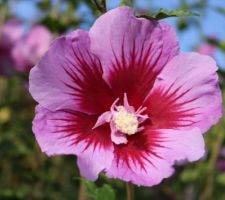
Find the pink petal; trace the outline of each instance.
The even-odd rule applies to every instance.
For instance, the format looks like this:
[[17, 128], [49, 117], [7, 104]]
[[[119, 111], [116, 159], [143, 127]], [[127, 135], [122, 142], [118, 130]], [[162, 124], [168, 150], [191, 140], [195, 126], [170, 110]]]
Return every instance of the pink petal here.
[[126, 7], [120, 7], [110, 11], [98, 18], [93, 26], [90, 30], [91, 46], [91, 50], [97, 54], [101, 60], [103, 64], [104, 77], [113, 90], [114, 94], [122, 99], [125, 92], [127, 93], [129, 99], [129, 103], [137, 108], [139, 107], [151, 88], [158, 73], [171, 58], [178, 54], [178, 44], [175, 32], [166, 24], [134, 17], [132, 8]]
[[187, 130], [180, 130], [164, 129], [160, 129], [156, 131], [156, 132], [160, 133], [161, 137], [167, 138], [162, 142], [162, 146], [166, 147], [164, 148], [160, 148], [156, 150], [155, 151], [170, 162], [172, 164], [176, 161], [186, 160], [190, 162], [195, 161], [199, 159], [205, 155], [205, 148], [204, 139], [202, 135], [200, 130], [197, 128], [193, 128], [195, 129]]
[[[33, 131], [42, 151], [46, 153], [49, 156], [57, 155], [62, 154], [75, 154], [75, 155], [82, 150], [78, 150], [76, 145], [71, 145], [74, 140], [76, 139], [76, 135], [75, 134], [71, 135], [70, 133], [70, 129], [63, 128], [66, 127], [72, 127], [74, 126], [73, 115], [70, 114], [65, 112], [52, 112], [40, 106], [36, 106], [36, 113], [35, 117], [33, 121]], [[65, 129], [65, 131], [62, 130]]]
[[101, 64], [98, 58], [90, 53], [89, 50], [90, 40], [87, 32], [79, 30], [77, 30], [68, 35], [55, 40], [48, 51], [36, 66], [31, 70], [30, 77], [30, 91], [35, 100], [43, 106], [53, 111], [59, 109], [71, 109], [76, 111], [80, 111], [88, 113], [101, 113], [109, 109], [114, 99], [110, 89], [102, 78], [102, 69]]
[[152, 161], [153, 161], [156, 166], [157, 167], [154, 166], [149, 162], [145, 160], [142, 161], [142, 163], [145, 167], [145, 169], [143, 169], [140, 165], [136, 164], [133, 163], [133, 161], [129, 161], [129, 165], [122, 160], [116, 161], [114, 158], [112, 165], [109, 170], [106, 171], [106, 175], [110, 178], [116, 179], [120, 179], [127, 182], [131, 182], [139, 186], [148, 186], [148, 187], [159, 184], [162, 180], [163, 178], [167, 178], [173, 174], [174, 170], [169, 163], [157, 157], [153, 156], [151, 156]]
[[146, 186], [150, 186], [158, 184], [164, 179], [172, 175], [174, 170], [172, 166], [177, 161], [186, 159], [189, 161], [193, 161], [198, 159], [204, 155], [204, 141], [200, 132], [197, 128], [189, 131], [165, 130], [155, 130], [149, 129], [144, 133], [139, 133], [129, 138], [129, 142], [125, 145], [121, 145], [115, 146], [115, 157], [113, 161], [112, 166], [106, 172], [107, 176], [114, 178], [118, 178], [128, 182], [131, 182], [138, 185]]
[[111, 139], [114, 144], [125, 144], [127, 143], [127, 139], [126, 135], [118, 131], [117, 130], [114, 124], [113, 123], [113, 122], [110, 123], [111, 131]]
[[75, 112], [70, 112], [65, 110], [52, 112], [40, 106], [37, 106], [35, 118], [33, 122], [33, 131], [40, 147], [43, 152], [50, 156], [54, 155], [67, 154], [78, 155], [78, 164], [80, 168], [81, 174], [88, 179], [92, 180], [97, 179], [98, 173], [110, 166], [113, 158], [113, 146], [110, 138], [110, 134], [109, 127], [100, 127], [93, 130], [92, 129], [97, 118], [96, 116], [91, 116]]
[[215, 62], [212, 58], [195, 53], [185, 53], [177, 56], [168, 63], [157, 78], [152, 90], [149, 95], [144, 104], [148, 109], [147, 111], [153, 127], [162, 129], [166, 128], [189, 129], [196, 127], [200, 128], [202, 132], [207, 131], [212, 125], [216, 124], [222, 115], [222, 102], [221, 93], [218, 84], [218, 77], [216, 73], [217, 67]]
[[81, 153], [78, 157], [77, 163], [80, 170], [81, 175], [87, 179], [93, 181], [94, 181], [98, 178], [98, 174], [102, 171], [109, 168], [111, 166], [113, 158], [113, 149], [112, 145], [110, 148], [102, 148], [99, 144], [97, 147], [93, 144], [94, 145], [90, 145], [88, 149], [83, 153]]
[[94, 129], [106, 123], [109, 123], [112, 117], [112, 115], [110, 111], [106, 111], [108, 112], [105, 112], [99, 116], [93, 128]]

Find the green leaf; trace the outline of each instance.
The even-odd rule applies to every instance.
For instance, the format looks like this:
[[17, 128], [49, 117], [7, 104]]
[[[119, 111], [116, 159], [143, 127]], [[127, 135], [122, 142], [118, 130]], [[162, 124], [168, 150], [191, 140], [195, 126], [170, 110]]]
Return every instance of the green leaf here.
[[97, 187], [95, 183], [82, 179], [83, 182], [87, 190], [88, 196], [94, 199], [95, 200], [113, 200], [117, 199], [115, 197], [115, 193], [113, 189], [110, 185], [106, 184], [102, 185], [104, 186], [98, 187]]
[[180, 17], [195, 16], [199, 16], [199, 14], [197, 13], [191, 12], [186, 10], [178, 9], [169, 11], [162, 9], [161, 9], [156, 13], [150, 14], [146, 14], [137, 16], [137, 17], [144, 18], [152, 20], [159, 20], [170, 17]]
[[221, 173], [217, 176], [216, 180], [218, 183], [224, 186], [225, 184], [225, 173]]
[[128, 6], [132, 7], [132, 0], [122, 0], [119, 5], [120, 6]]
[[97, 193], [96, 197], [97, 196], [96, 200], [107, 200], [105, 199], [110, 200], [115, 200], [115, 193], [111, 186], [106, 184], [103, 185], [103, 186], [97, 189]]
[[93, 198], [96, 199], [97, 193], [97, 185], [96, 187], [95, 183], [88, 181], [84, 179], [82, 179], [83, 182], [87, 190], [88, 196]]

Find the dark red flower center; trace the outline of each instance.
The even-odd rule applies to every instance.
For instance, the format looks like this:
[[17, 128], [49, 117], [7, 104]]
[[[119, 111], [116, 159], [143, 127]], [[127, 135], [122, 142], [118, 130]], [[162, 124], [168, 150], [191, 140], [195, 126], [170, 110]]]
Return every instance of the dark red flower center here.
[[110, 109], [110, 111], [107, 111], [100, 115], [93, 129], [106, 123], [110, 123], [111, 133], [111, 138], [114, 143], [119, 144], [123, 143], [127, 143], [127, 140], [126, 135], [132, 135], [144, 129], [144, 127], [139, 125], [142, 123], [147, 119], [148, 119], [148, 115], [143, 115], [142, 113], [147, 109], [142, 107], [141, 107], [135, 111], [134, 107], [129, 105], [128, 101], [127, 96], [128, 95], [124, 94], [124, 101], [123, 105], [116, 105], [119, 99], [119, 98], [115, 100]]

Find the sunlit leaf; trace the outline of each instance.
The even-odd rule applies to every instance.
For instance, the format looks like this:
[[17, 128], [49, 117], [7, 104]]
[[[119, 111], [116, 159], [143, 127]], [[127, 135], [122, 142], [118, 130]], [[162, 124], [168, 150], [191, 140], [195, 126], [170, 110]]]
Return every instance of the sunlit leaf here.
[[82, 179], [83, 182], [85, 186], [89, 197], [91, 197], [95, 199], [96, 199], [97, 195], [97, 186], [92, 182], [88, 181], [84, 179]]
[[132, 6], [132, 1], [130, 0], [122, 0], [119, 5], [122, 6]]
[[224, 186], [225, 184], [225, 173], [221, 173], [217, 176], [216, 180], [218, 183]]
[[185, 10], [179, 9], [169, 11], [162, 9], [160, 9], [159, 12], [151, 14], [147, 14], [136, 16], [139, 17], [144, 18], [152, 20], [158, 20], [170, 17], [182, 17], [195, 16], [199, 16], [199, 14]]

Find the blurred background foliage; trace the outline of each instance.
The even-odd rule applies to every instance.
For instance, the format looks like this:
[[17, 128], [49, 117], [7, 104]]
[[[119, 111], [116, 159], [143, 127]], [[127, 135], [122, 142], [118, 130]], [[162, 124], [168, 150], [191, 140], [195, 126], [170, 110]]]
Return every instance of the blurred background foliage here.
[[[40, 151], [31, 130], [35, 104], [28, 92], [28, 78], [29, 70], [19, 70], [11, 65], [10, 74], [0, 74], [0, 196], [1, 200], [18, 200], [22, 199], [33, 200], [68, 200], [72, 199], [121, 200], [126, 198], [125, 185], [121, 181], [107, 179], [103, 174], [95, 184], [80, 179], [74, 156], [60, 156], [48, 158]], [[224, 77], [225, 61], [225, 4], [221, 1], [199, 0], [173, 0], [169, 1], [145, 0], [128, 1], [108, 0], [106, 9], [110, 9], [121, 4], [132, 4], [138, 13], [145, 14], [156, 12], [161, 8], [172, 9], [184, 9], [198, 12], [201, 17], [183, 17], [166, 19], [177, 31], [180, 40], [181, 50], [185, 51], [195, 50], [213, 57], [217, 60], [219, 66], [220, 84], [225, 99]], [[211, 129], [205, 136], [207, 149], [207, 153], [201, 161], [183, 166], [178, 166], [175, 175], [168, 179], [164, 180], [162, 184], [151, 188], [135, 187], [135, 193], [136, 199], [188, 200], [225, 200], [224, 190], [225, 184], [225, 154], [224, 150], [225, 124], [224, 117], [219, 124]], [[14, 18], [21, 20], [27, 35], [34, 24], [40, 24], [46, 27], [54, 37], [64, 34], [77, 28], [88, 29], [105, 8], [104, 6], [97, 8], [96, 1], [86, 0], [0, 0], [0, 28], [10, 19]]]

